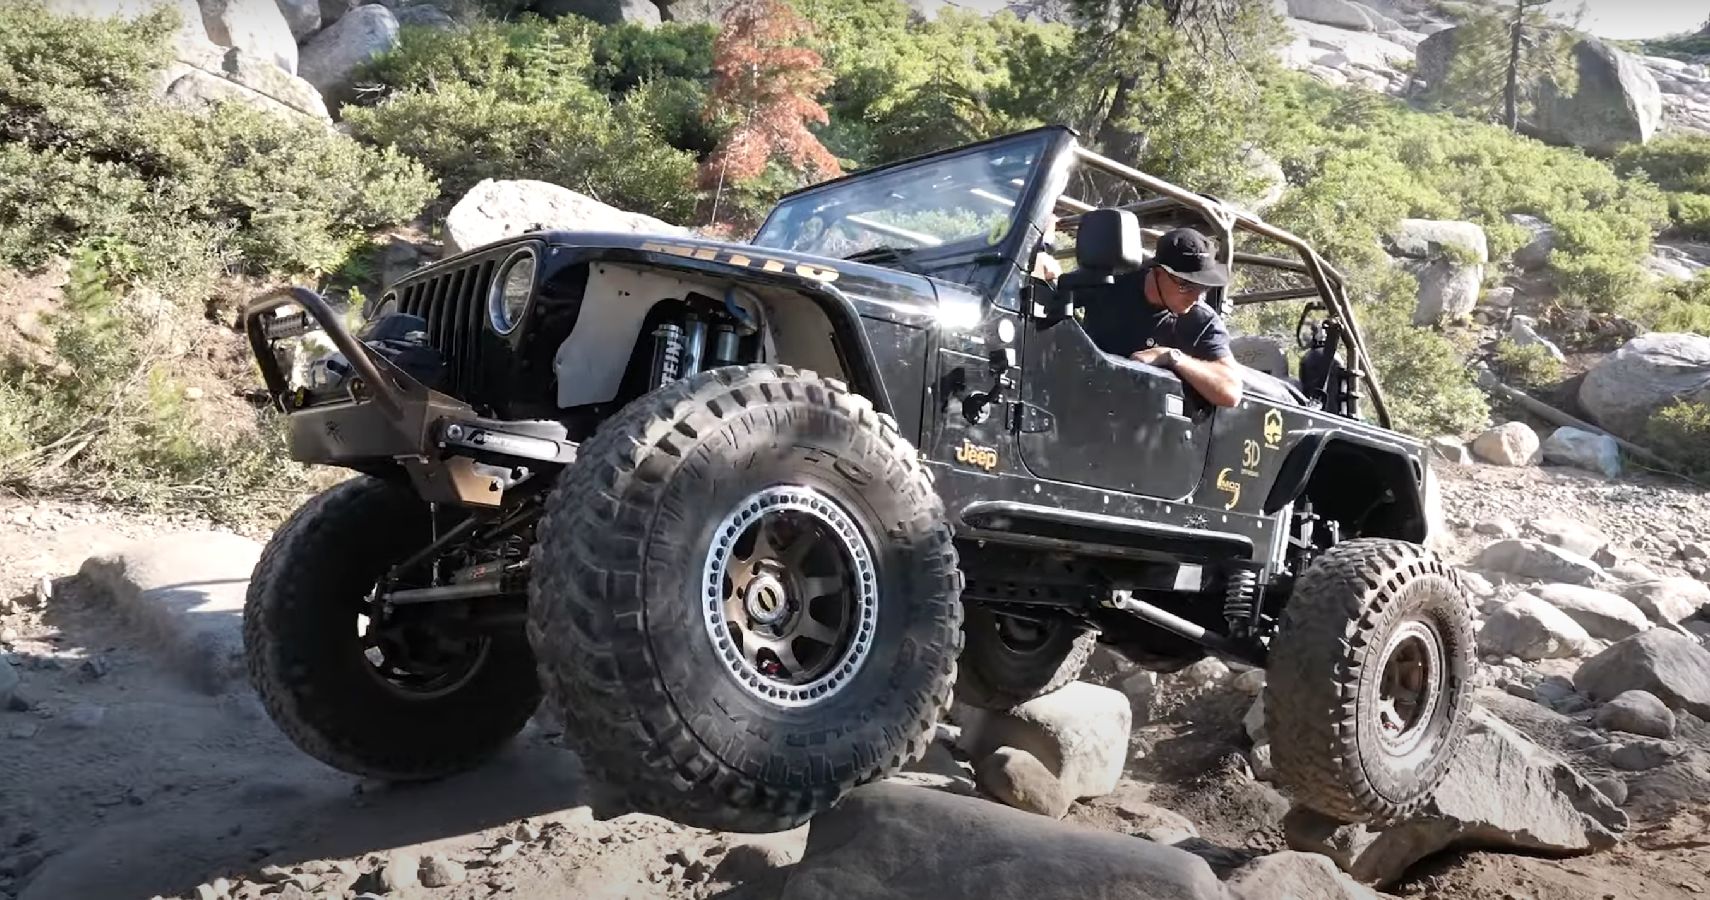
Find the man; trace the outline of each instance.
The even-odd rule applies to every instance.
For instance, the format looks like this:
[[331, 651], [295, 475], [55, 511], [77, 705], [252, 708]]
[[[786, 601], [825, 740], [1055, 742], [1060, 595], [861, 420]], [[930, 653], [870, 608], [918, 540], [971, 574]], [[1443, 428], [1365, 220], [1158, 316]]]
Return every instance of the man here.
[[1228, 331], [1220, 316], [1202, 300], [1208, 289], [1229, 284], [1229, 269], [1218, 262], [1210, 240], [1192, 228], [1177, 228], [1159, 237], [1154, 255], [1136, 270], [1120, 276], [1101, 301], [1088, 304], [1082, 325], [1095, 344], [1105, 351], [1173, 372], [1209, 402], [1219, 406], [1234, 406], [1241, 401], [1243, 380], [1231, 350]]

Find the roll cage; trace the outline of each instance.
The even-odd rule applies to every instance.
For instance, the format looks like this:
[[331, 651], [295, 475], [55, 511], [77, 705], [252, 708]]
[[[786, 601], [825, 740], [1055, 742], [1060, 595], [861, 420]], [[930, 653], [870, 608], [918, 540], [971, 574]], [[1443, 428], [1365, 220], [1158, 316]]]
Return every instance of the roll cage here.
[[[1054, 125], [1063, 132], [1050, 172], [1042, 179], [1035, 207], [1035, 226], [1043, 236], [1048, 216], [1055, 216], [1057, 233], [1073, 235], [1083, 214], [1101, 208], [1114, 208], [1133, 213], [1142, 222], [1143, 243], [1150, 245], [1168, 228], [1186, 224], [1205, 229], [1218, 246], [1222, 261], [1237, 276], [1232, 289], [1218, 289], [1207, 297], [1225, 316], [1240, 306], [1304, 299], [1315, 302], [1339, 328], [1333, 329], [1345, 357], [1345, 365], [1356, 384], [1363, 383], [1366, 392], [1355, 397], [1369, 397], [1382, 427], [1391, 427], [1386, 401], [1361, 331], [1351, 311], [1344, 277], [1303, 239], [1219, 198], [1193, 192], [1083, 147], [1073, 130]], [[1070, 194], [1070, 185], [1077, 173], [1096, 172], [1147, 196], [1123, 203], [1089, 202]], [[1243, 276], [1251, 273], [1241, 267], [1254, 267], [1283, 277], [1305, 276], [1310, 283], [1242, 290]], [[1238, 250], [1236, 235], [1249, 235], [1295, 251], [1297, 259]]]

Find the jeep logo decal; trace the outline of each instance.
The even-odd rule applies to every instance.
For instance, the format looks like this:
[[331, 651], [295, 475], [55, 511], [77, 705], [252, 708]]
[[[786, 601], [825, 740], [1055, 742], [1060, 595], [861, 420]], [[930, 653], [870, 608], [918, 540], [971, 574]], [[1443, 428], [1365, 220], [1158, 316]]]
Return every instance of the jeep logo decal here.
[[958, 462], [978, 466], [988, 471], [993, 470], [998, 463], [998, 457], [996, 449], [974, 445], [964, 438], [963, 444], [956, 449], [955, 457]]
[[751, 256], [741, 252], [716, 248], [647, 241], [642, 243], [640, 250], [654, 252], [661, 252], [683, 257], [707, 261], [718, 261], [737, 266], [755, 268], [770, 272], [793, 271], [796, 275], [826, 283], [834, 282], [840, 274], [834, 269], [806, 264], [793, 264], [774, 258]]

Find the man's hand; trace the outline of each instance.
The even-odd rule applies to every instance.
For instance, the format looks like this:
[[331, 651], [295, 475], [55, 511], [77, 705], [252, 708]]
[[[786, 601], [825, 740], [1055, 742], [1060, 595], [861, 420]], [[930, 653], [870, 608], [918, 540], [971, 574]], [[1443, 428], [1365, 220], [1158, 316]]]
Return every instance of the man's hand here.
[[1051, 284], [1055, 285], [1061, 273], [1061, 265], [1056, 258], [1049, 253], [1042, 251], [1036, 254], [1032, 277]]
[[1143, 364], [1160, 366], [1173, 372], [1212, 404], [1225, 407], [1237, 405], [1243, 396], [1243, 385], [1239, 370], [1231, 356], [1213, 361], [1202, 360], [1187, 354], [1180, 354], [1175, 365], [1160, 365], [1161, 358], [1171, 353], [1171, 348], [1155, 348], [1136, 351], [1129, 358]]
[[1130, 357], [1131, 360], [1148, 365], [1158, 365], [1160, 359], [1169, 354], [1171, 348], [1155, 347], [1134, 352]]

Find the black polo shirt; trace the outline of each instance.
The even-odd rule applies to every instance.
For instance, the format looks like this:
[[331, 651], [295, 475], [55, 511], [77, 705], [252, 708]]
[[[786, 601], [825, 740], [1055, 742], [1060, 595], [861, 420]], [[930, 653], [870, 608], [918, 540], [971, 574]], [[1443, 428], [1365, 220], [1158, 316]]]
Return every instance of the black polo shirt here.
[[1221, 317], [1201, 300], [1181, 316], [1175, 316], [1165, 308], [1151, 304], [1144, 296], [1144, 283], [1153, 266], [1147, 264], [1136, 270], [1117, 277], [1115, 284], [1097, 287], [1087, 299], [1081, 318], [1083, 329], [1102, 351], [1127, 358], [1138, 351], [1155, 347], [1175, 348], [1199, 359], [1216, 360], [1232, 355], [1228, 330]]

